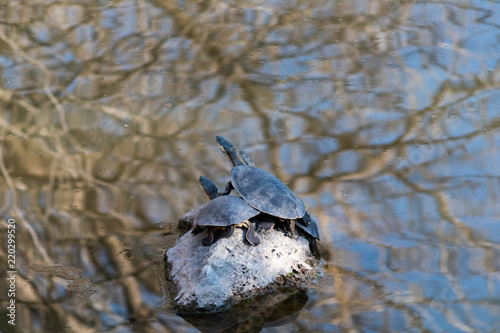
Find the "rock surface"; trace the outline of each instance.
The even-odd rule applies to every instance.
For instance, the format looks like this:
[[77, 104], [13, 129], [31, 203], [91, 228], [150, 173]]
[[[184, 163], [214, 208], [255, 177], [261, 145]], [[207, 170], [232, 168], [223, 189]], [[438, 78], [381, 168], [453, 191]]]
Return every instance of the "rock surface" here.
[[[243, 229], [236, 228], [234, 234], [229, 238], [224, 238], [207, 247], [201, 245], [204, 233], [195, 234], [188, 232], [179, 238], [175, 246], [166, 252], [168, 266], [169, 280], [174, 283], [177, 290], [175, 301], [176, 305], [183, 309], [190, 309], [194, 311], [217, 311], [240, 300], [264, 293], [269, 285], [291, 284], [302, 279], [313, 271], [310, 264], [312, 259], [307, 240], [301, 237], [296, 240], [285, 236], [281, 231], [273, 230], [269, 232], [256, 233], [261, 240], [261, 245], [254, 247], [249, 245], [243, 241]], [[286, 277], [291, 273], [296, 274], [296, 279]]]

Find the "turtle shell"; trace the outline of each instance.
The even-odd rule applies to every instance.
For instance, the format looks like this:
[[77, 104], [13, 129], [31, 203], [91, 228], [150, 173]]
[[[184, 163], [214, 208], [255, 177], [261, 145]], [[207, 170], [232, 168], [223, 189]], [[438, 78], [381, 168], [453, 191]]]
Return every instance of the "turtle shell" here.
[[286, 219], [291, 219], [302, 218], [306, 212], [305, 207], [301, 199], [294, 193], [279, 179], [268, 171], [253, 166], [245, 165], [240, 165], [235, 167], [231, 171], [231, 180], [232, 184], [239, 194], [249, 205], [262, 212], [278, 217]]
[[226, 195], [215, 198], [201, 208], [194, 220], [195, 224], [199, 226], [215, 226], [226, 227], [234, 224], [238, 224], [259, 214], [260, 212], [254, 209], [240, 198], [230, 195]]

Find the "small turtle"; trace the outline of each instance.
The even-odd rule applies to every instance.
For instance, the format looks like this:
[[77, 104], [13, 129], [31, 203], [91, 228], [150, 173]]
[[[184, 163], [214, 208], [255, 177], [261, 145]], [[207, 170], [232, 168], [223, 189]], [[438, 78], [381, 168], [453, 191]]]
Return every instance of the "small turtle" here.
[[220, 197], [216, 186], [212, 181], [205, 177], [201, 176], [199, 180], [202, 188], [211, 201], [205, 205], [201, 207], [194, 218], [195, 226], [191, 233], [196, 234], [206, 230], [207, 236], [202, 239], [202, 244], [207, 247], [219, 239], [226, 237], [230, 237], [234, 231], [234, 227], [246, 227], [245, 238], [252, 246], [256, 246], [260, 244], [260, 239], [255, 235], [253, 223], [248, 220], [259, 214], [259, 211], [255, 210], [239, 197], [228, 195]]
[[288, 221], [286, 233], [289, 237], [296, 238], [295, 227], [296, 221], [300, 220], [304, 225], [309, 226], [311, 222], [309, 214], [307, 214], [304, 204], [300, 198], [292, 191], [279, 179], [268, 171], [248, 164], [252, 163], [248, 156], [243, 153], [243, 159], [241, 159], [233, 145], [223, 137], [217, 136], [216, 139], [221, 150], [229, 159], [233, 166], [230, 176], [231, 180], [227, 185], [225, 191], [219, 195], [229, 194], [234, 187], [241, 197], [252, 207], [262, 212]]

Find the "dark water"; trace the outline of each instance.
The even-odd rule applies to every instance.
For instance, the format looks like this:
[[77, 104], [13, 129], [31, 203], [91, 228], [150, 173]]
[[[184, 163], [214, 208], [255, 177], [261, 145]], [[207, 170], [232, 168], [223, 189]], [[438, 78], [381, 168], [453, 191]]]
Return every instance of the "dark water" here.
[[[171, 230], [178, 216], [206, 201], [196, 182], [200, 174], [213, 178], [222, 189], [230, 168], [216, 146], [215, 135], [222, 135], [245, 149], [258, 165], [281, 177], [302, 199], [319, 224], [326, 276], [308, 291], [306, 307], [287, 320], [269, 323], [263, 332], [500, 332], [500, 60], [500, 6], [494, 1], [254, 1], [144, 1], [3, 1], [0, 7], [0, 187], [1, 231], [0, 332], [194, 332], [198, 330], [168, 309], [160, 283], [162, 253], [176, 242]], [[8, 268], [8, 219], [15, 221], [15, 266]], [[15, 326], [6, 323], [9, 300], [16, 299]], [[8, 295], [10, 270], [16, 270], [15, 298]]]

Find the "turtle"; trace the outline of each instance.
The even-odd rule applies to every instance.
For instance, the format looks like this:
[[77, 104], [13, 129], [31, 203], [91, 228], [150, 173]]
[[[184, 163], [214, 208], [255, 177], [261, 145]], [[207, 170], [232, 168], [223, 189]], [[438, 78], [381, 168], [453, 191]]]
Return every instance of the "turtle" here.
[[254, 234], [254, 225], [248, 220], [260, 213], [249, 205], [239, 197], [230, 195], [223, 196], [219, 196], [217, 187], [211, 180], [201, 175], [199, 181], [202, 188], [211, 201], [200, 208], [193, 219], [194, 227], [191, 233], [196, 234], [206, 230], [206, 235], [202, 240], [203, 246], [209, 246], [220, 238], [229, 237], [234, 233], [234, 227], [246, 227], [245, 238], [251, 246], [256, 246], [260, 244], [260, 239]]
[[319, 252], [316, 245], [316, 240], [320, 240], [317, 225], [306, 210], [303, 201], [279, 179], [268, 171], [254, 166], [253, 162], [245, 152], [239, 149], [237, 154], [235, 147], [227, 140], [221, 136], [217, 136], [216, 140], [221, 150], [229, 159], [233, 167], [231, 171], [231, 180], [227, 185], [225, 191], [219, 195], [228, 195], [234, 187], [239, 195], [251, 206], [262, 213], [252, 219], [257, 225], [257, 229], [270, 230], [275, 224], [275, 218], [283, 222], [286, 235], [292, 238], [297, 238], [295, 228], [308, 239], [311, 252], [315, 257], [319, 258]]

